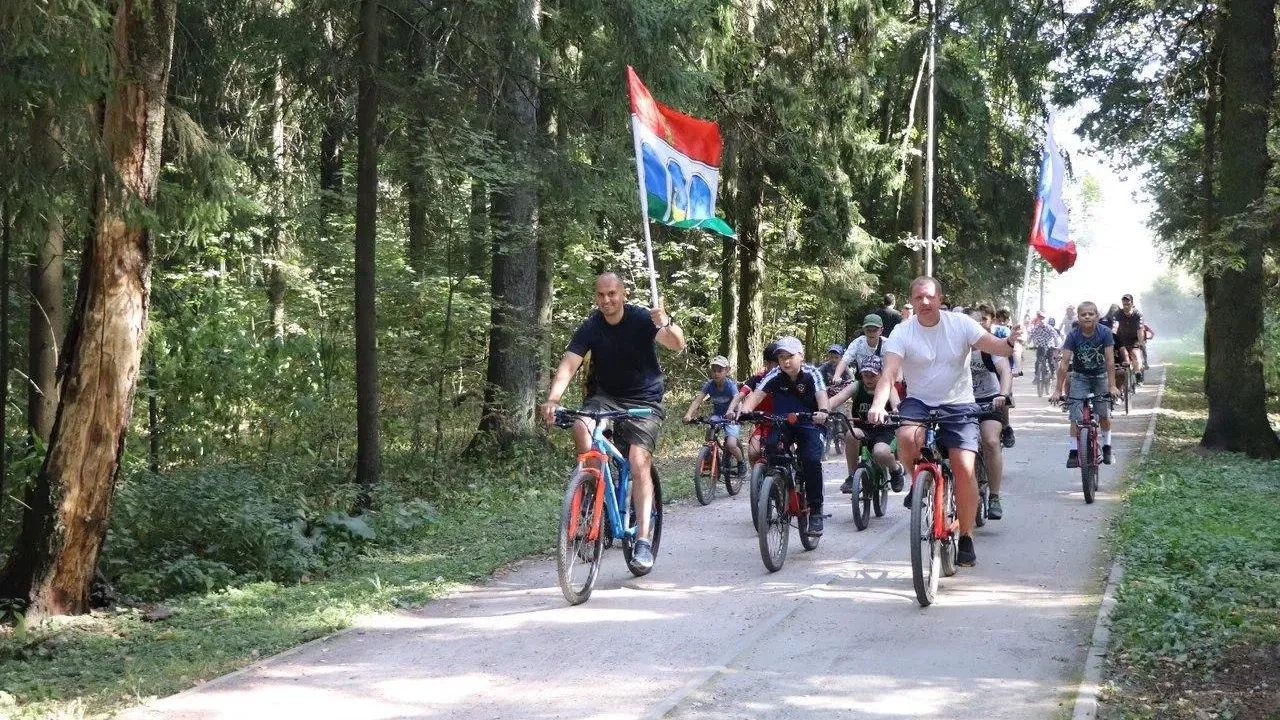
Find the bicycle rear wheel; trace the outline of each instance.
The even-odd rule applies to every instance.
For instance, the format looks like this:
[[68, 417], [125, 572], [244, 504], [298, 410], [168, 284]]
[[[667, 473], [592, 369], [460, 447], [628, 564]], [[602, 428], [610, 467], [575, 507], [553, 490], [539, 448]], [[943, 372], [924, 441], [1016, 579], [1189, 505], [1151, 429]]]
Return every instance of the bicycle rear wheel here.
[[943, 525], [947, 528], [952, 528], [940, 543], [941, 547], [939, 551], [941, 575], [949, 578], [957, 573], [958, 540], [959, 536], [957, 519], [958, 515], [956, 503], [954, 476], [944, 470], [942, 507], [943, 511]]
[[[655, 562], [658, 555], [662, 531], [663, 501], [660, 479], [656, 468], [650, 468], [653, 487], [653, 506], [650, 514], [651, 538], [651, 547]], [[625, 538], [622, 543], [624, 556], [629, 570], [635, 576], [639, 577], [648, 574], [652, 568], [644, 568], [636, 565], [633, 559], [633, 553], [635, 542], [635, 538]], [[628, 500], [628, 513], [630, 525], [637, 526], [634, 502]]]
[[934, 475], [928, 469], [917, 472], [913, 480], [913, 492], [909, 533], [913, 583], [918, 603], [923, 607], [929, 606], [935, 599], [940, 571], [940, 543], [933, 532]]
[[781, 473], [776, 471], [767, 473], [762, 479], [758, 499], [758, 510], [757, 533], [762, 560], [766, 568], [772, 573], [781, 569], [785, 562], [790, 532], [790, 517], [787, 507], [785, 480]]
[[990, 493], [988, 474], [982, 454], [978, 453], [975, 459], [975, 474], [977, 479], [979, 491], [979, 502], [976, 517], [976, 526], [982, 527], [986, 524]]
[[722, 453], [719, 465], [726, 491], [729, 496], [736, 496], [741, 490], [743, 482], [743, 477], [738, 471], [738, 465], [729, 452]]
[[693, 481], [696, 496], [700, 504], [707, 505], [714, 501], [717, 479], [713, 473], [714, 461], [714, 454], [710, 446], [704, 445], [700, 450], [695, 462]]
[[757, 462], [752, 465], [750, 470], [749, 485], [749, 501], [752, 520], [752, 527], [755, 528], [758, 523], [758, 511], [759, 513], [758, 501], [766, 467], [762, 462]]
[[877, 467], [872, 470], [870, 475], [873, 484], [876, 488], [872, 495], [872, 508], [876, 517], [883, 517], [888, 507], [889, 483], [888, 473], [882, 468]]
[[866, 465], [859, 465], [853, 474], [851, 500], [853, 519], [856, 527], [859, 531], [864, 530], [868, 527], [871, 508], [872, 481]]
[[577, 470], [571, 477], [566, 489], [562, 509], [557, 548], [557, 567], [559, 583], [564, 597], [572, 605], [581, 604], [590, 597], [598, 574], [604, 539], [603, 502], [597, 513], [597, 500], [603, 491], [603, 481], [585, 470]]
[[1081, 428], [1079, 439], [1079, 457], [1083, 491], [1086, 504], [1092, 504], [1095, 499], [1095, 491], [1097, 487], [1096, 475], [1099, 469], [1096, 463], [1097, 456], [1096, 437], [1088, 428]]

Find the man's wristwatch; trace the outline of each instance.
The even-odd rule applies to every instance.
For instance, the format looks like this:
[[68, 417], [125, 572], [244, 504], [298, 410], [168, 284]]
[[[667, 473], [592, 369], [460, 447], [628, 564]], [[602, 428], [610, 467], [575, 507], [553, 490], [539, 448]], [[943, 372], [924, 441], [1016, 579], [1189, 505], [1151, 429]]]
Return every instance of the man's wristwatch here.
[[673, 324], [673, 319], [669, 316], [665, 324], [659, 326], [659, 329], [665, 329], [669, 327]]

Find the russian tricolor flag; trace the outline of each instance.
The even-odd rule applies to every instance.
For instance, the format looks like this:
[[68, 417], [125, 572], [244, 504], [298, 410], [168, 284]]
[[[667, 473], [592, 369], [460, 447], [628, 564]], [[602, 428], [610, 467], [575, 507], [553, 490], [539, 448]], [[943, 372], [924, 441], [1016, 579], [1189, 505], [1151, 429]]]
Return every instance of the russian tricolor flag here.
[[1065, 172], [1064, 164], [1050, 130], [1046, 134], [1046, 145], [1042, 158], [1040, 179], [1029, 243], [1057, 272], [1062, 273], [1074, 266], [1077, 256], [1075, 244], [1069, 238], [1068, 215], [1062, 194]]

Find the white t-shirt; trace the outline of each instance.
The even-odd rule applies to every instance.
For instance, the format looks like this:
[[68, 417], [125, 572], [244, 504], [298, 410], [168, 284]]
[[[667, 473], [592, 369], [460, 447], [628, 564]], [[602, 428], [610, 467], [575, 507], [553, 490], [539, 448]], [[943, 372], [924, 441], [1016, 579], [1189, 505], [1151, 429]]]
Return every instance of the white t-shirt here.
[[856, 376], [863, 359], [872, 355], [882, 355], [885, 349], [886, 338], [880, 337], [879, 343], [875, 349], [870, 348], [866, 335], [861, 335], [849, 344], [843, 356], [843, 360]]
[[945, 311], [939, 314], [940, 321], [932, 327], [921, 326], [917, 315], [901, 323], [885, 341], [885, 351], [902, 357], [902, 372], [907, 388], [907, 396], [916, 398], [930, 407], [949, 404], [974, 403], [974, 399], [971, 373], [969, 368], [972, 346], [987, 334], [985, 329], [969, 316]]

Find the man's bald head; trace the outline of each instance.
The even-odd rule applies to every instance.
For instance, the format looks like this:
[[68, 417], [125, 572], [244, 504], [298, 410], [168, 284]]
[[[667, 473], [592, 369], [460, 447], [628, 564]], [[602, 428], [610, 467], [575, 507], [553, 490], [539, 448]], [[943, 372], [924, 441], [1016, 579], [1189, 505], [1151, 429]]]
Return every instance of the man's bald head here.
[[596, 279], [596, 287], [597, 291], [611, 287], [616, 286], [621, 293], [626, 294], [625, 285], [620, 276], [613, 272], [606, 272], [599, 275]]
[[621, 278], [614, 272], [606, 272], [597, 277], [595, 287], [595, 301], [598, 308], [607, 321], [612, 324], [618, 322], [623, 314], [627, 297], [627, 289]]

